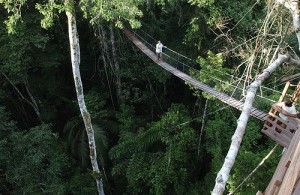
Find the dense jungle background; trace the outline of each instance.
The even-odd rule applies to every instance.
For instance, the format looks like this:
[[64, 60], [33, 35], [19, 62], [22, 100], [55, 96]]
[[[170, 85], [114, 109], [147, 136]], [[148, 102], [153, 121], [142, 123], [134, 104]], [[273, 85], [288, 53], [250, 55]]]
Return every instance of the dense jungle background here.
[[[210, 96], [195, 89], [169, 73], [149, 59], [126, 38], [119, 27], [123, 25], [135, 29], [137, 33], [153, 36], [152, 45], [159, 39], [167, 47], [195, 61], [193, 65], [198, 71], [190, 72], [199, 80], [220, 91], [232, 94], [235, 90], [233, 85], [245, 88], [272, 59], [271, 53], [279, 43], [283, 49], [293, 51], [297, 46], [297, 40], [291, 26], [291, 17], [286, 9], [272, 8], [273, 4], [269, 2], [252, 0], [235, 1], [219, 0], [188, 0], [107, 1], [95, 0], [89, 7], [86, 1], [74, 1], [80, 48], [80, 71], [83, 84], [84, 96], [94, 129], [99, 165], [105, 193], [112, 194], [210, 194], [215, 182], [216, 175], [221, 167], [232, 137], [240, 111], [230, 107]], [[97, 189], [91, 165], [88, 139], [78, 105], [72, 72], [67, 19], [63, 2], [41, 1], [22, 1], [0, 0], [0, 190], [0, 194], [98, 194]], [[248, 124], [239, 153], [228, 182], [225, 193], [232, 192], [269, 152], [276, 143], [260, 132], [263, 123], [252, 117]], [[234, 194], [254, 194], [259, 190], [264, 190], [272, 176], [283, 148], [279, 148], [264, 164], [258, 171], [237, 190]], [[280, 81], [281, 77], [293, 74], [297, 71], [297, 67], [280, 66], [264, 85], [280, 93], [269, 91], [260, 93], [266, 99], [257, 99], [255, 106], [267, 113], [272, 104], [267, 98], [276, 102], [284, 86]], [[240, 90], [234, 97], [243, 99], [245, 90]], [[244, 83], [233, 83], [235, 77], [246, 79]], [[284, 42], [279, 40], [278, 35], [284, 37]], [[101, 9], [94, 8], [101, 4]], [[267, 32], [264, 37], [261, 32]]]

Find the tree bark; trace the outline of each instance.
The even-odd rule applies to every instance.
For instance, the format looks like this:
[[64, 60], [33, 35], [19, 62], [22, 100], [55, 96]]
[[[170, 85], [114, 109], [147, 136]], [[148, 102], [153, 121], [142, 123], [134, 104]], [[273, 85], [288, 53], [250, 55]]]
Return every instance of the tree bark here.
[[221, 169], [218, 173], [216, 179], [214, 188], [212, 194], [215, 195], [219, 195], [223, 193], [225, 189], [226, 182], [228, 181], [229, 174], [232, 168], [236, 158], [245, 130], [250, 114], [253, 102], [258, 88], [264, 80], [268, 78], [271, 73], [275, 71], [278, 66], [285, 62], [294, 63], [292, 64], [300, 65], [298, 61], [290, 59], [289, 55], [279, 55], [278, 58], [265, 69], [264, 69], [262, 74], [258, 76], [256, 80], [252, 83], [250, 85], [248, 89], [245, 101], [242, 112], [237, 122], [237, 127], [233, 136], [231, 144], [223, 165]]
[[94, 130], [91, 121], [90, 115], [86, 107], [84, 98], [83, 89], [80, 72], [79, 65], [80, 67], [80, 53], [79, 36], [77, 31], [77, 27], [74, 10], [74, 4], [73, 0], [65, 0], [65, 3], [69, 9], [66, 10], [66, 14], [68, 19], [68, 25], [69, 37], [71, 57], [72, 68], [76, 91], [79, 106], [84, 123], [88, 138], [90, 153], [91, 164], [93, 169], [94, 174], [99, 195], [104, 195], [103, 184], [98, 165], [94, 133]]
[[293, 23], [295, 30], [298, 42], [298, 50], [300, 51], [300, 18], [299, 1], [300, 0], [277, 0], [276, 2], [283, 5], [288, 9], [290, 10], [293, 19]]
[[115, 39], [113, 26], [112, 22], [109, 27], [110, 29], [110, 34], [112, 49], [113, 63], [114, 63], [116, 79], [116, 91], [118, 103], [120, 105], [121, 101], [120, 103], [122, 93], [121, 84], [120, 67], [119, 61], [118, 61], [116, 49], [115, 43]]

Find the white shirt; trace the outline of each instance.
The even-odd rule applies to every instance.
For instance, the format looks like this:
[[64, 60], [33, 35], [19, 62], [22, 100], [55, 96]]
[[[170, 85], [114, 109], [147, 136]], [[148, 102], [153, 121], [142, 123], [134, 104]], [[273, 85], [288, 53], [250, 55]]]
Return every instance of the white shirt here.
[[[291, 114], [297, 114], [297, 112], [295, 106], [293, 105], [290, 107], [288, 107], [283, 104], [282, 106], [281, 104], [281, 108], [285, 111]], [[287, 121], [288, 119], [289, 118], [285, 115], [281, 113], [279, 113], [279, 115], [283, 120]]]
[[156, 53], [161, 53], [162, 51], [163, 46], [164, 47], [162, 43], [157, 43], [156, 46]]

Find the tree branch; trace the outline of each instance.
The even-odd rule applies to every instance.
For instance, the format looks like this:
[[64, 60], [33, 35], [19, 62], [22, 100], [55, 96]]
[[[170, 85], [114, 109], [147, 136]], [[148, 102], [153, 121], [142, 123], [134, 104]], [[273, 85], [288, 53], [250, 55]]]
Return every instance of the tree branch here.
[[262, 74], [260, 74], [254, 82], [248, 88], [246, 97], [242, 112], [237, 122], [237, 127], [233, 136], [231, 144], [223, 165], [221, 169], [217, 175], [216, 180], [215, 186], [212, 193], [214, 195], [219, 195], [224, 192], [226, 183], [229, 177], [229, 175], [234, 163], [241, 143], [249, 117], [250, 117], [250, 113], [257, 90], [261, 83], [269, 77], [271, 73], [273, 73], [277, 67], [283, 63], [294, 62], [294, 60], [291, 60], [288, 54], [283, 55], [279, 54], [278, 58], [273, 62], [265, 69], [264, 69]]
[[298, 49], [300, 52], [300, 17], [299, 4], [299, 0], [277, 0], [276, 2], [283, 5], [288, 9], [289, 9], [292, 15], [293, 21], [293, 23], [295, 30], [298, 41]]
[[26, 98], [24, 96], [16, 86], [9, 78], [5, 73], [1, 71], [1, 73], [5, 78], [12, 86], [20, 97], [27, 103], [32, 107], [35, 112], [37, 116], [39, 121], [42, 122], [41, 118], [40, 117], [40, 112], [38, 106], [29, 90], [27, 86], [28, 85], [25, 85], [27, 92], [30, 97], [31, 101], [30, 101]]

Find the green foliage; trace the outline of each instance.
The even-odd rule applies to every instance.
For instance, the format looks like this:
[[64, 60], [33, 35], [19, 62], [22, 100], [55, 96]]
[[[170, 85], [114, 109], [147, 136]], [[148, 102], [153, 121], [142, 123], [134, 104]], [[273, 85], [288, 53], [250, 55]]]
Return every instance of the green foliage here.
[[54, 18], [59, 16], [56, 14], [60, 13], [65, 10], [65, 6], [57, 4], [56, 4], [54, 0], [52, 1], [48, 1], [48, 3], [42, 4], [37, 3], [35, 6], [38, 11], [43, 15], [43, 19], [41, 21], [41, 27], [47, 29], [53, 26], [54, 24]]
[[[64, 133], [67, 137], [68, 146], [69, 146], [72, 155], [79, 163], [80, 167], [85, 171], [89, 168], [90, 168], [90, 158], [89, 153], [90, 155], [89, 148], [88, 139], [82, 119], [78, 117], [75, 117], [69, 121], [65, 124], [64, 131]], [[101, 162], [101, 165], [105, 166], [106, 160], [104, 159], [106, 155], [106, 149], [108, 144], [107, 135], [106, 131], [99, 125], [95, 124], [93, 124], [95, 140], [96, 144], [97, 152], [98, 157]]]
[[15, 33], [15, 30], [17, 22], [21, 20], [21, 13], [22, 7], [26, 2], [26, 0], [0, 0], [0, 4], [4, 5], [3, 6], [7, 11], [9, 13], [8, 18], [5, 22], [6, 26], [7, 29], [9, 33]]
[[[267, 148], [262, 149], [259, 153], [241, 149], [238, 156], [237, 161], [235, 164], [228, 182], [229, 191], [233, 191], [254, 169], [268, 153], [271, 148]], [[243, 192], [247, 192], [250, 194], [255, 194], [258, 190], [262, 190], [266, 188], [274, 173], [276, 166], [279, 161], [280, 155], [282, 148], [276, 150], [276, 152], [268, 159], [265, 162], [241, 187], [235, 194], [243, 194]]]
[[201, 50], [205, 48], [207, 37], [209, 33], [207, 28], [204, 27], [206, 27], [205, 20], [201, 18], [197, 17], [193, 17], [190, 22], [189, 25], [188, 29], [186, 30], [186, 34], [184, 39], [184, 43], [188, 45], [192, 45], [192, 46], [197, 48], [197, 50]]
[[[265, 13], [261, 11], [266, 2], [262, 1], [251, 0], [247, 1], [239, 1], [234, 3], [226, 1], [204, 0], [190, 0], [188, 1], [191, 5], [195, 5], [203, 10], [203, 9], [207, 12], [199, 11], [196, 15], [200, 15], [200, 17], [204, 17], [206, 22], [209, 26], [214, 27], [221, 29], [226, 28], [227, 25], [232, 23], [234, 24], [238, 24], [237, 28], [235, 32], [239, 35], [242, 35], [242, 33], [246, 33], [247, 31], [257, 29], [252, 26], [258, 27], [261, 23]], [[256, 5], [255, 7], [252, 5]]]
[[106, 101], [107, 95], [102, 93], [98, 93], [94, 90], [89, 90], [85, 95], [85, 101], [92, 119], [99, 119], [108, 116], [108, 112], [105, 108]]
[[[217, 169], [220, 165], [221, 162], [223, 161], [224, 155], [231, 142], [231, 138], [233, 134], [234, 130], [236, 126], [236, 121], [234, 116], [230, 108], [229, 108], [222, 111], [218, 112], [206, 122], [205, 129], [205, 133], [206, 149], [207, 153], [213, 156], [214, 160], [212, 160], [213, 163], [217, 163], [216, 165], [212, 167], [213, 170]], [[214, 108], [218, 108], [218, 105], [211, 105], [211, 106], [210, 110]], [[215, 147], [210, 147], [213, 145]]]
[[[260, 28], [262, 24], [268, 9], [266, 5], [266, 1], [248, 0], [250, 1], [239, 1], [235, 3], [233, 3], [226, 1], [219, 1], [218, 3], [221, 8], [222, 6], [222, 17], [230, 19], [230, 20], [231, 21], [227, 20], [227, 24], [232, 24], [230, 23], [236, 24], [236, 26], [234, 30], [234, 35], [238, 37], [243, 37], [247, 36], [251, 33], [256, 33], [255, 30]], [[225, 23], [226, 26], [226, 20], [224, 23]]]
[[110, 156], [116, 163], [113, 169], [115, 176], [123, 175], [125, 171], [128, 184], [128, 193], [135, 194], [141, 193], [160, 194], [170, 193], [175, 194], [183, 194], [188, 188], [188, 179], [194, 171], [188, 168], [192, 158], [191, 154], [195, 151], [196, 142], [194, 130], [186, 125], [181, 124], [189, 120], [188, 113], [182, 105], [174, 105], [162, 116], [161, 120], [148, 125], [148, 129], [142, 130], [127, 138], [123, 139], [121, 137], [119, 144], [110, 150]]
[[[233, 71], [229, 69], [224, 67], [223, 68], [224, 59], [222, 55], [222, 53], [214, 54], [213, 52], [209, 51], [208, 51], [207, 55], [208, 55], [207, 59], [200, 57], [199, 56], [197, 60], [200, 65], [200, 71], [196, 71], [192, 69], [191, 68], [190, 73], [192, 77], [197, 79], [202, 82], [205, 83], [219, 91], [228, 90], [226, 91], [230, 90], [230, 77], [227, 76]], [[197, 88], [194, 87], [190, 85], [189, 84], [190, 88], [194, 89], [196, 94], [199, 93], [197, 89]], [[210, 97], [206, 95], [205, 95], [205, 97]]]
[[58, 59], [60, 58], [60, 54], [54, 53], [54, 48], [49, 44], [50, 40], [50, 36], [44, 33], [41, 28], [37, 25], [39, 20], [35, 12], [28, 14], [23, 17], [23, 22], [18, 25], [15, 29], [16, 33], [11, 35], [7, 35], [6, 31], [1, 27], [0, 34], [0, 59], [1, 57], [0, 66], [0, 70], [6, 73], [13, 83], [22, 83], [26, 81], [31, 73], [35, 73], [41, 69], [45, 70], [58, 67]]
[[1, 106], [0, 109], [0, 115], [1, 119], [0, 124], [0, 154], [1, 152], [0, 159], [0, 192], [5, 193], [9, 193], [11, 187], [10, 184], [5, 176], [5, 173], [9, 165], [8, 163], [8, 159], [11, 154], [9, 148], [7, 148], [9, 142], [9, 138], [13, 132], [17, 130], [16, 123], [10, 119], [10, 115], [9, 114], [5, 109], [5, 108]]
[[209, 28], [214, 27], [218, 21], [221, 16], [222, 12], [222, 8], [217, 4], [219, 3], [212, 0], [207, 1], [205, 0], [190, 0], [187, 2], [194, 6], [193, 7], [193, 11], [188, 24], [184, 40], [184, 42], [188, 47], [189, 45], [193, 46], [191, 49], [196, 48], [198, 52], [205, 53], [206, 53], [208, 49], [206, 48], [211, 48], [211, 43], [209, 40], [214, 37], [214, 36]]
[[202, 147], [202, 151], [205, 158], [202, 163], [206, 168], [200, 181], [198, 185], [204, 186], [194, 190], [200, 194], [209, 194], [215, 183], [216, 174], [220, 169], [221, 167], [231, 142], [231, 138], [234, 132], [236, 125], [236, 118], [234, 117], [234, 113], [231, 108], [224, 109], [218, 112], [213, 112], [223, 106], [224, 104], [217, 101], [210, 101], [208, 109], [208, 113], [213, 113], [208, 117], [204, 127], [204, 131]]
[[122, 131], [121, 133], [130, 132], [134, 131], [135, 128], [136, 130], [137, 119], [134, 115], [134, 107], [132, 106], [127, 105], [123, 103], [122, 105], [121, 103], [121, 112], [117, 114], [117, 117], [119, 120]]
[[[231, 109], [225, 109], [207, 116], [200, 151], [200, 157], [196, 157], [197, 134], [190, 124], [182, 124], [191, 120], [185, 107], [177, 105], [173, 106], [164, 114], [164, 110], [173, 102], [180, 102], [184, 98], [191, 102], [188, 91], [183, 92], [178, 90], [178, 81], [148, 60], [138, 52], [122, 45], [130, 43], [117, 33], [116, 43], [121, 64], [122, 98], [120, 109], [116, 120], [110, 104], [105, 101], [109, 97], [105, 91], [109, 91], [102, 80], [104, 70], [98, 55], [102, 50], [95, 52], [93, 47], [86, 47], [92, 43], [92, 37], [85, 21], [81, 19], [81, 13], [92, 23], [96, 23], [100, 20], [114, 21], [116, 26], [121, 27], [127, 21], [135, 28], [140, 26], [140, 20], [150, 28], [145, 31], [157, 38], [162, 38], [167, 46], [190, 57], [208, 54], [206, 58], [198, 58], [201, 68], [200, 72], [192, 72], [193, 76], [219, 90], [230, 90], [227, 74], [233, 73], [226, 67], [235, 67], [239, 60], [226, 58], [219, 51], [230, 47], [222, 37], [216, 38], [215, 34], [226, 33], [228, 29], [234, 27], [230, 34], [240, 38], [237, 42], [244, 41], [243, 37], [252, 36], [256, 28], [262, 21], [264, 2], [260, 1], [252, 8], [256, 0], [229, 2], [231, 1], [197, 0], [182, 1], [174, 0], [136, 1], [132, 0], [92, 1], [85, 0], [75, 3], [74, 7], [69, 5], [65, 6], [56, 1], [33, 2], [0, 0], [2, 16], [9, 17], [6, 23], [9, 32], [16, 32], [12, 35], [8, 35], [1, 20], [0, 35], [0, 70], [7, 74], [12, 81], [23, 92], [23, 84], [27, 81], [37, 101], [44, 121], [52, 121], [59, 132], [64, 125], [64, 134], [67, 138], [70, 152], [78, 161], [66, 168], [64, 145], [46, 126], [36, 127], [27, 132], [18, 132], [15, 122], [10, 121], [9, 116], [0, 108], [0, 152], [0, 192], [39, 194], [43, 193], [54, 194], [95, 194], [96, 190], [93, 177], [85, 171], [89, 166], [89, 150], [84, 126], [80, 117], [70, 118], [77, 114], [77, 104], [71, 104], [75, 96], [69, 63], [65, 22], [56, 20], [63, 11], [76, 11], [80, 10], [84, 13], [77, 12], [79, 33], [81, 38], [82, 54], [82, 60], [81, 67], [84, 71], [83, 78], [85, 89], [91, 90], [84, 96], [93, 121], [98, 153], [110, 179], [108, 183], [120, 194], [209, 194], [214, 184], [216, 174], [220, 167], [228, 148], [236, 124], [235, 111]], [[261, 137], [259, 130], [262, 124], [250, 121], [228, 186], [230, 190], [234, 189], [268, 151], [273, 142]], [[237, 193], [253, 192], [257, 189], [263, 189], [278, 160], [279, 153], [273, 156], [258, 173]], [[19, 100], [5, 92], [7, 85], [3, 82], [0, 96], [1, 100], [9, 97], [14, 103]], [[208, 109], [211, 114], [225, 105], [216, 100]], [[97, 64], [100, 80], [86, 76], [94, 74], [93, 61]], [[113, 166], [106, 158], [108, 144], [117, 144], [109, 151]], [[255, 104], [267, 110], [270, 106], [261, 100]], [[27, 117], [33, 115], [21, 105], [15, 105], [19, 109], [24, 109]], [[96, 93], [93, 86], [100, 83], [102, 89]], [[120, 123], [118, 135], [109, 137], [111, 132], [116, 133], [118, 123]], [[52, 27], [47, 33], [40, 28], [40, 22], [43, 28]], [[287, 40], [293, 44], [295, 37], [291, 36]], [[186, 46], [181, 44], [184, 32]], [[191, 123], [195, 128], [199, 128], [199, 123]], [[227, 82], [223, 84], [213, 78]], [[175, 89], [174, 96], [168, 94]], [[110, 178], [111, 167], [114, 178]], [[265, 94], [276, 97], [274, 93]], [[3, 9], [11, 11], [6, 14]], [[277, 74], [282, 75], [283, 69]]]
[[146, 69], [147, 70], [146, 74], [147, 74], [153, 75], [154, 79], [163, 84], [166, 84], [168, 79], [170, 79], [171, 75], [170, 73], [166, 71], [162, 71], [161, 67], [157, 66], [147, 66]]
[[[7, 0], [0, 0], [0, 4], [3, 4], [8, 13], [12, 13], [8, 15], [8, 19], [5, 22], [7, 29], [9, 33], [17, 33], [16, 31], [18, 22], [23, 20], [21, 19], [23, 19], [22, 13], [23, 7], [27, 2], [27, 0], [19, 0], [15, 1]], [[52, 1], [53, 0], [49, 1], [44, 4], [36, 3], [35, 6], [38, 11], [42, 14], [44, 18], [41, 21], [41, 25], [42, 27], [47, 29], [53, 25], [54, 18], [57, 16], [57, 12], [59, 13], [63, 11], [64, 11], [64, 6], [59, 4], [56, 4], [54, 0]], [[26, 6], [31, 6], [31, 5], [30, 1]]]
[[[256, 120], [249, 120], [247, 127], [236, 162], [234, 166], [230, 177], [228, 183], [228, 187], [229, 191], [234, 190], [254, 169], [269, 152], [275, 144], [275, 142], [268, 140], [270, 143], [261, 144], [262, 142], [262, 135], [263, 134], [259, 133], [262, 126], [261, 122]], [[280, 157], [281, 147], [279, 147], [252, 176], [248, 179], [238, 191], [237, 194], [242, 194], [242, 192], [248, 192], [251, 194], [255, 194], [258, 190], [262, 190], [266, 188], [268, 184], [271, 179], [276, 167]], [[247, 166], [244, 165], [247, 164]]]
[[206, 19], [206, 23], [210, 25], [211, 25], [220, 17], [221, 13], [221, 9], [215, 1], [216, 0], [189, 0], [188, 2], [192, 4], [193, 5], [197, 5], [199, 7], [208, 11], [208, 12], [207, 16], [206, 14], [204, 15]]
[[16, 122], [11, 120], [10, 117], [9, 112], [8, 114], [4, 107], [0, 106], [0, 119], [1, 117], [0, 126], [0, 140], [4, 139], [5, 138], [9, 135], [14, 131], [17, 129], [16, 124]]
[[31, 194], [39, 194], [43, 193], [56, 194], [62, 194], [65, 192], [65, 188], [63, 178], [65, 174], [64, 169], [67, 165], [67, 159], [62, 142], [55, 134], [51, 133], [49, 125], [43, 125], [32, 128], [27, 132], [20, 132], [14, 131], [5, 139], [1, 141], [0, 154], [8, 154], [3, 157], [6, 161], [6, 173], [7, 179], [11, 184], [13, 189], [13, 193], [18, 194], [26, 193]]
[[123, 67], [121, 75], [122, 79], [122, 100], [121, 111], [126, 111], [122, 109], [130, 109], [130, 112], [136, 116], [129, 115], [123, 116], [121, 120], [127, 120], [126, 117], [130, 118], [134, 117], [134, 119], [137, 124], [148, 122], [151, 112], [152, 116], [157, 113], [161, 114], [162, 109], [169, 106], [169, 103], [163, 104], [166, 100], [164, 96], [166, 89], [168, 78], [170, 78], [170, 74], [163, 71], [160, 67], [146, 66], [143, 64], [148, 64], [149, 60], [140, 59], [140, 57], [143, 58], [143, 56], [134, 55], [130, 55], [126, 56], [126, 63], [127, 61], [129, 66]]
[[127, 21], [130, 23], [131, 27], [136, 28], [141, 26], [140, 22], [136, 19], [136, 17], [140, 17], [144, 14], [138, 9], [138, 5], [142, 3], [142, 1], [138, 0], [139, 1], [131, 0], [121, 0], [103, 1], [99, 0], [93, 1], [84, 0], [80, 2], [81, 11], [82, 10], [86, 18], [90, 18], [90, 21], [92, 24], [96, 22], [101, 19], [108, 21], [116, 20], [116, 23], [115, 23], [117, 27], [122, 27], [123, 25], [123, 20]]
[[93, 195], [97, 195], [97, 191], [95, 183], [95, 179], [88, 173], [84, 173], [80, 174], [75, 174], [75, 176], [71, 178], [71, 179], [69, 182], [68, 189], [68, 193], [70, 193], [76, 195], [82, 195], [86, 194]]
[[[118, 124], [110, 119], [114, 117], [114, 112], [112, 111], [109, 112], [106, 107], [106, 94], [97, 92], [95, 89], [91, 89], [85, 96], [86, 104], [92, 119], [93, 126], [98, 158], [100, 161], [102, 166], [105, 167], [107, 162], [107, 149], [109, 140], [108, 139], [108, 134], [114, 134], [117, 130]], [[67, 139], [68, 145], [72, 155], [77, 161], [80, 167], [85, 171], [90, 168], [90, 156], [88, 139], [84, 124], [82, 119], [79, 115], [70, 119], [64, 125], [64, 129], [63, 131], [64, 135]], [[78, 106], [76, 102], [74, 102], [74, 106]]]

